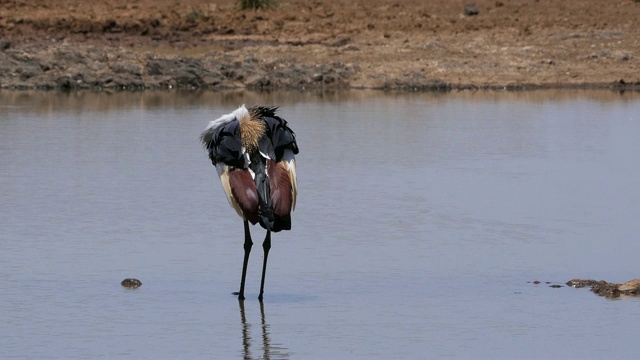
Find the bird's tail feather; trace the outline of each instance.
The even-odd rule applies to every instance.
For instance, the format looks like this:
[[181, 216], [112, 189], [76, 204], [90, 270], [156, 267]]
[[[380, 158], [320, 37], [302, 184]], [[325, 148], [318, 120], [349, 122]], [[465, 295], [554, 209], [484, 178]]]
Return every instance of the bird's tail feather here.
[[256, 170], [254, 179], [258, 196], [259, 205], [258, 210], [259, 222], [265, 229], [273, 231], [275, 222], [275, 216], [272, 203], [270, 192], [269, 178], [263, 168], [259, 166]]

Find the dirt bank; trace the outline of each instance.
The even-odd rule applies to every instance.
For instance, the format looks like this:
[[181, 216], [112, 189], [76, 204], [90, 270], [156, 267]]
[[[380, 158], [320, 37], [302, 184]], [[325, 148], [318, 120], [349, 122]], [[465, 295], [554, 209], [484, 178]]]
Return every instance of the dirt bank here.
[[478, 15], [464, 15], [465, 1], [437, 0], [280, 0], [277, 9], [261, 11], [240, 11], [233, 0], [186, 0], [179, 2], [166, 0], [110, 1], [82, 0], [8, 0], [0, 2], [0, 88], [116, 88], [121, 89], [182, 87], [191, 88], [365, 88], [414, 89], [560, 87], [593, 87], [640, 88], [640, 0], [500, 0], [476, 0]]

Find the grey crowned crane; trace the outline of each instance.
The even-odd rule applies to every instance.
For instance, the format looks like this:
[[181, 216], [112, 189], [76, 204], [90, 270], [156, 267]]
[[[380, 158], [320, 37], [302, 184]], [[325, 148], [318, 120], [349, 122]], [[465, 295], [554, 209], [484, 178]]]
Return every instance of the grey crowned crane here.
[[285, 120], [276, 115], [277, 108], [259, 106], [247, 108], [243, 105], [237, 109], [211, 122], [201, 135], [200, 139], [218, 173], [225, 193], [230, 204], [244, 221], [244, 257], [240, 289], [237, 293], [239, 300], [244, 300], [245, 279], [250, 252], [253, 244], [248, 224], [259, 224], [267, 230], [263, 245], [264, 255], [259, 300], [263, 300], [265, 276], [269, 251], [271, 247], [271, 233], [291, 229], [291, 213], [295, 208], [297, 193], [296, 169], [294, 155], [299, 152], [294, 133]]

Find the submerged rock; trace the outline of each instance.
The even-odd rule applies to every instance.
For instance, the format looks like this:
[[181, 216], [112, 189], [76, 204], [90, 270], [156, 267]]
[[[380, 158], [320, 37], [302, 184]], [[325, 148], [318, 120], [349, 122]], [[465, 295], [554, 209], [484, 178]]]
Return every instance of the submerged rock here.
[[121, 283], [121, 284], [123, 287], [132, 288], [137, 288], [141, 286], [142, 284], [143, 283], [139, 280], [134, 278], [125, 278]]
[[590, 280], [592, 279], [587, 280], [577, 279], [572, 279], [566, 283], [566, 285], [577, 288], [587, 287], [588, 286], [590, 287], [598, 283], [596, 280]]
[[622, 295], [640, 295], [640, 277], [621, 284], [619, 283], [610, 283], [603, 280], [597, 281], [589, 279], [588, 280], [578, 279], [573, 279], [567, 282], [566, 285], [577, 288], [585, 287], [589, 286], [591, 291], [595, 294], [609, 298], [616, 298]]
[[607, 297], [608, 298], [616, 298], [620, 296], [620, 292], [618, 288], [620, 284], [612, 283], [608, 283], [603, 280], [596, 283], [596, 284], [591, 287], [591, 291], [598, 295]]

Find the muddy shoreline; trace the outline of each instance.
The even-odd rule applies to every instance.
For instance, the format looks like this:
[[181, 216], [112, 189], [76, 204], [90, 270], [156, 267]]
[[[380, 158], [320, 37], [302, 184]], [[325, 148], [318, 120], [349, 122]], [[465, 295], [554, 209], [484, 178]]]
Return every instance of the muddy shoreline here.
[[280, 1], [274, 10], [241, 11], [232, 0], [209, 1], [187, 0], [179, 4], [166, 0], [141, 0], [135, 3], [118, 0], [108, 2], [60, 0], [54, 7], [44, 0], [8, 0], [0, 4], [0, 89], [15, 89], [93, 89], [135, 90], [148, 89], [375, 89], [410, 91], [574, 89], [640, 90], [640, 28], [636, 26], [640, 13], [640, 2], [633, 0], [612, 0], [604, 4], [597, 0], [475, 1], [477, 13], [465, 10], [465, 2], [439, 0], [365, 1]]
[[238, 59], [223, 53], [212, 53], [195, 56], [170, 55], [161, 56], [153, 52], [140, 53], [121, 48], [80, 44], [68, 44], [41, 46], [26, 45], [15, 48], [7, 43], [0, 54], [0, 89], [17, 90], [97, 90], [200, 89], [221, 90], [242, 89], [255, 90], [294, 89], [305, 90], [366, 89], [412, 91], [491, 90], [582, 89], [640, 90], [640, 82], [628, 82], [623, 79], [605, 82], [557, 83], [507, 83], [503, 84], [471, 83], [450, 83], [440, 78], [430, 77], [420, 73], [410, 73], [388, 78], [383, 83], [363, 84], [355, 82], [358, 78], [369, 78], [377, 75], [364, 73], [360, 65], [337, 62], [329, 64], [303, 64], [287, 59], [265, 62], [255, 58]]

